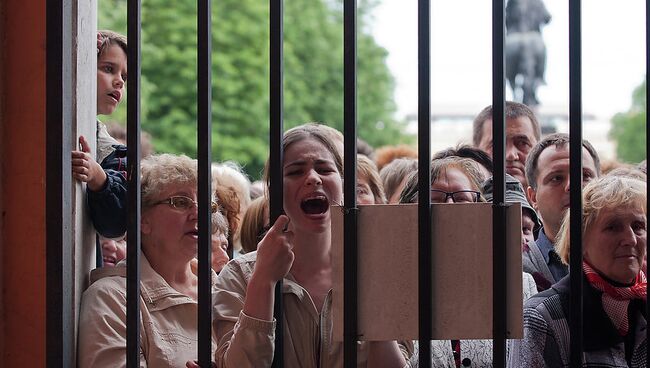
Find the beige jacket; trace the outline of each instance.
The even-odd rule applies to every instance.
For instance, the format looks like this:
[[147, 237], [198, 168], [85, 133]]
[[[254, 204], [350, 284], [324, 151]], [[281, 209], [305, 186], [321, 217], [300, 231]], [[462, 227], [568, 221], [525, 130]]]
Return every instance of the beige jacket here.
[[[217, 337], [218, 348], [215, 357], [218, 368], [243, 367], [271, 367], [274, 351], [275, 321], [264, 321], [247, 316], [242, 312], [248, 283], [252, 275], [256, 258], [256, 251], [236, 258], [227, 265], [218, 276], [217, 291], [213, 296], [215, 301], [213, 316], [213, 332]], [[343, 343], [332, 341], [332, 291], [327, 294], [320, 316], [307, 291], [298, 284], [290, 274], [283, 280], [284, 325], [284, 367], [318, 368], [343, 367]], [[366, 367], [368, 350], [366, 342], [358, 342], [358, 367]], [[407, 344], [399, 346], [407, 360], [412, 353], [412, 345]]]
[[[185, 367], [186, 361], [197, 358], [198, 341], [197, 336], [197, 303], [191, 298], [173, 289], [150, 265], [145, 256], [141, 253], [141, 298], [140, 302], [141, 318], [140, 332], [141, 340], [140, 367]], [[78, 350], [78, 367], [126, 367], [126, 263], [122, 262], [115, 267], [106, 267], [91, 271], [91, 285], [83, 294], [80, 314]], [[213, 287], [216, 281], [216, 275], [213, 271]], [[213, 349], [216, 344], [213, 338]]]

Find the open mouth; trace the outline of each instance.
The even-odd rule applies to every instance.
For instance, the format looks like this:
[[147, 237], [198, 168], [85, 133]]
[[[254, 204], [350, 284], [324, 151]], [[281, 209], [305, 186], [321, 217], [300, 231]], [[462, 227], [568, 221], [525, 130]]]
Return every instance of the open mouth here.
[[188, 231], [186, 234], [192, 237], [198, 238], [198, 230], [191, 230], [193, 231]]
[[118, 92], [114, 91], [107, 94], [116, 101], [114, 102], [119, 102], [121, 97], [121, 96]]
[[104, 256], [103, 259], [103, 264], [106, 265], [111, 266], [115, 266], [116, 262], [116, 261], [115, 257], [108, 256]]
[[315, 197], [308, 198], [302, 201], [300, 206], [303, 211], [307, 214], [322, 214], [327, 212], [329, 208], [329, 202], [325, 196], [317, 196]]

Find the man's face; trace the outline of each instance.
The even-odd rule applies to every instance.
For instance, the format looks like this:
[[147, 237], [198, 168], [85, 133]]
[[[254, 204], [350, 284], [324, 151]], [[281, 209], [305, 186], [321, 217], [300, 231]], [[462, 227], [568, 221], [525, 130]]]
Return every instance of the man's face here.
[[[532, 120], [524, 115], [519, 117], [506, 119], [506, 172], [519, 180], [526, 189], [527, 183], [525, 175], [525, 162], [530, 150], [537, 142], [534, 132]], [[477, 147], [487, 152], [492, 158], [493, 154], [492, 120], [488, 118], [483, 125], [482, 130], [482, 138]]]
[[[528, 187], [528, 196], [533, 206], [537, 211], [544, 226], [544, 231], [549, 239], [554, 242], [564, 215], [570, 204], [569, 199], [570, 178], [569, 167], [569, 144], [558, 147], [552, 145], [543, 150], [538, 158], [536, 182], [537, 188]], [[593, 158], [583, 146], [582, 153], [583, 179], [582, 186], [598, 176]]]

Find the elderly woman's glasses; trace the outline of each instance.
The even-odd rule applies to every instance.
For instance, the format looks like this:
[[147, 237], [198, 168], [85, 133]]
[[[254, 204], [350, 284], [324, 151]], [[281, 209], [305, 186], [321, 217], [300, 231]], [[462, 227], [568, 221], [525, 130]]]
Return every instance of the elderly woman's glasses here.
[[[190, 209], [195, 206], [198, 208], [198, 202], [197, 202], [190, 198], [185, 196], [173, 196], [164, 200], [154, 203], [154, 205], [167, 204], [171, 206], [172, 208], [183, 211], [186, 211]], [[211, 201], [211, 213], [216, 213], [219, 208], [217, 203]]]
[[450, 197], [454, 203], [474, 203], [479, 201], [480, 197], [480, 192], [476, 191], [468, 190], [464, 190], [452, 192], [449, 192], [438, 190], [431, 189], [431, 203], [446, 203]]

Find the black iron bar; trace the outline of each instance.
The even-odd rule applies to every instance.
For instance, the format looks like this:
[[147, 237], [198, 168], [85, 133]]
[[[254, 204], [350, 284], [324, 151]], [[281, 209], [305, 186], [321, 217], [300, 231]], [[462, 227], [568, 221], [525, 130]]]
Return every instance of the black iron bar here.
[[[283, 189], [282, 185], [283, 175], [283, 151], [282, 147], [283, 127], [283, 0], [270, 0], [270, 133], [270, 144], [269, 165], [270, 181], [269, 188], [270, 224], [274, 223], [279, 216], [284, 213], [283, 206]], [[275, 288], [274, 307], [274, 317], [276, 321], [275, 344], [272, 368], [282, 368], [284, 351], [283, 335], [284, 329], [283, 316], [282, 281], [278, 281]]]
[[582, 367], [583, 335], [582, 301], [583, 289], [582, 250], [582, 195], [581, 191], [582, 175], [582, 90], [581, 61], [581, 0], [569, 0], [569, 7], [569, 125], [570, 145], [569, 149], [570, 161], [570, 285], [570, 367]]
[[504, 0], [493, 0], [492, 5], [492, 74], [493, 78], [492, 99], [492, 114], [493, 156], [494, 163], [493, 180], [494, 186], [493, 209], [493, 345], [493, 367], [505, 367], [506, 359], [507, 301], [506, 225], [505, 184], [505, 80], [504, 76], [505, 64], [504, 52], [505, 38], [505, 23], [504, 19], [505, 7]]
[[356, 197], [356, 187], [357, 177], [356, 173], [357, 131], [356, 80], [357, 66], [357, 57], [356, 27], [357, 15], [356, 0], [344, 0], [344, 143], [344, 175], [346, 179], [344, 183], [344, 203], [345, 207], [344, 220], [344, 355], [344, 367], [353, 368], [357, 366], [357, 349], [358, 327], [357, 321], [358, 311], [358, 280], [357, 276], [358, 262], [358, 233], [357, 229], [358, 219], [358, 211]]
[[211, 0], [198, 0], [197, 8], [197, 120], [198, 191], [198, 229], [199, 233], [198, 246], [198, 357], [200, 367], [210, 367], [212, 359], [212, 313], [211, 242], [211, 235], [212, 231], [211, 222], [212, 215], [211, 210], [212, 195], [211, 180], [211, 153], [212, 117], [211, 102], [212, 98], [211, 89], [211, 50]]
[[[647, 168], [648, 156], [648, 141], [650, 140], [650, 136], [648, 126], [648, 120], [647, 113], [650, 100], [650, 89], [648, 83], [648, 75], [650, 75], [650, 0], [645, 0], [646, 10], [645, 27], [646, 35], [646, 60], [645, 89], [646, 97], [645, 102], [646, 120], [645, 124], [646, 130], [646, 166]], [[650, 329], [646, 329], [646, 365], [650, 360], [650, 346], [648, 345], [650, 341]], [[650, 316], [650, 304], [646, 302], [646, 316]], [[650, 245], [646, 244], [646, 255], [650, 249]], [[647, 198], [646, 209], [650, 204], [650, 199]]]
[[140, 78], [141, 74], [140, 61], [141, 54], [140, 49], [141, 4], [140, 0], [129, 0], [127, 10], [128, 59], [127, 63], [129, 74], [127, 81], [127, 144], [128, 148], [127, 155], [127, 237], [129, 245], [127, 251], [127, 368], [140, 368], [140, 251], [141, 247], [140, 228], [141, 202], [140, 181]]
[[431, 151], [430, 146], [431, 116], [430, 57], [430, 0], [418, 0], [418, 158], [418, 271], [418, 281], [419, 359], [419, 367], [426, 368], [431, 368], [431, 349], [433, 314], [432, 293], [432, 269], [433, 259], [432, 246], [431, 224], [430, 163]]
[[73, 283], [72, 246], [72, 185], [70, 152], [76, 144], [72, 141], [72, 41], [72, 6], [69, 0], [53, 0], [46, 3], [46, 149], [46, 281], [46, 361], [48, 367], [66, 367], [73, 366], [74, 358], [74, 314], [72, 288]]

